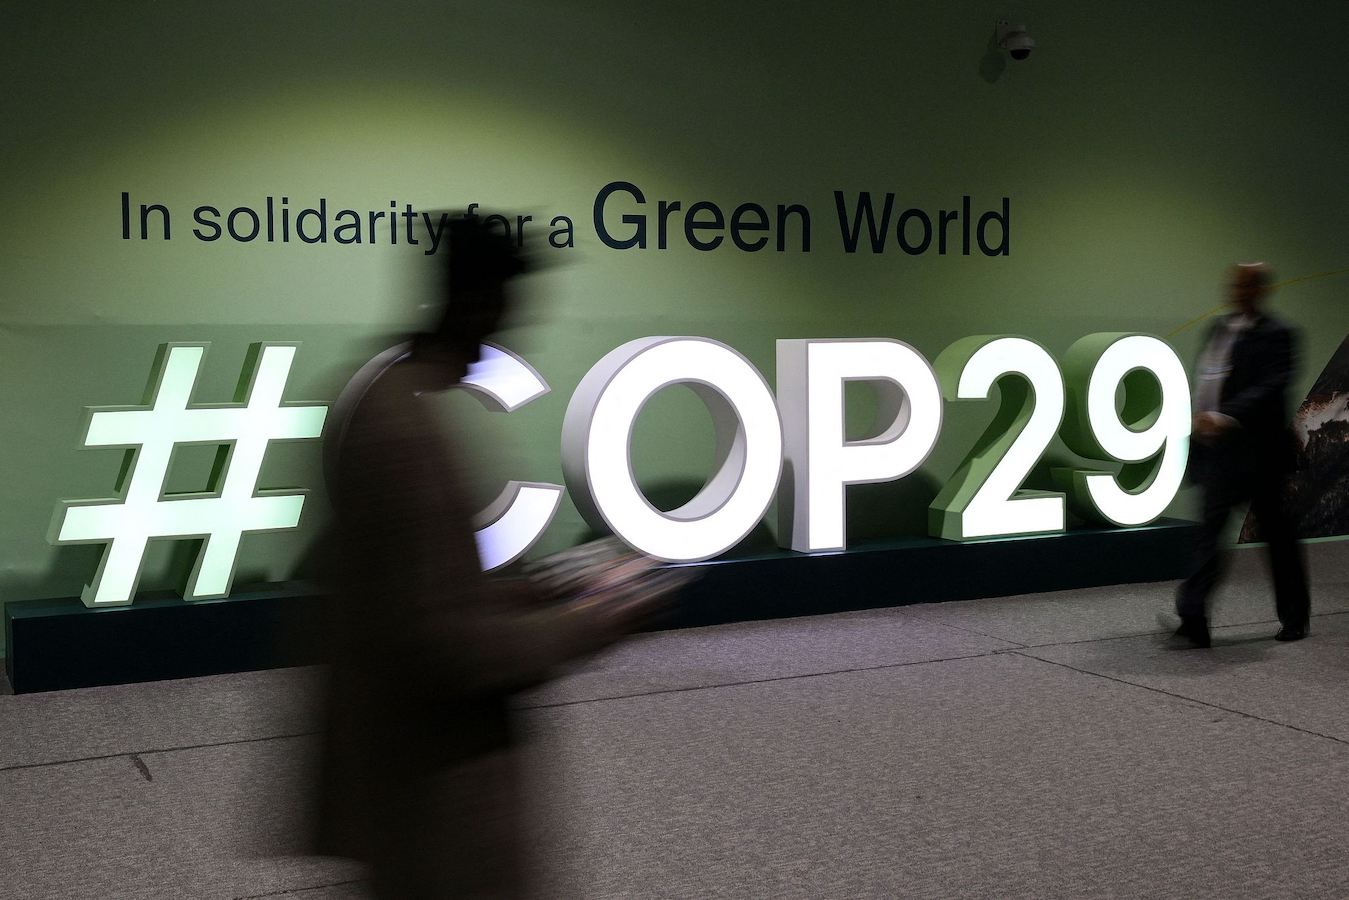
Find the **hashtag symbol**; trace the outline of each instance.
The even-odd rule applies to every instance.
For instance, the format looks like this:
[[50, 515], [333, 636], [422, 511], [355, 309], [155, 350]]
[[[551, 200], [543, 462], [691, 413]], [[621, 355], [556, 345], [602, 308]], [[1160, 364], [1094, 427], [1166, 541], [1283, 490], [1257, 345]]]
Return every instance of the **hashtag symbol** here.
[[[62, 501], [54, 516], [52, 541], [59, 544], [108, 543], [94, 579], [81, 594], [87, 607], [122, 604], [132, 601], [148, 540], [155, 538], [203, 538], [203, 542], [183, 595], [187, 600], [228, 596], [242, 533], [287, 529], [297, 526], [304, 501], [303, 491], [255, 491], [266, 448], [271, 441], [319, 438], [327, 411], [326, 406], [282, 404], [281, 400], [297, 345], [259, 344], [250, 348], [251, 374], [246, 369], [238, 403], [189, 406], [206, 344], [169, 344], [162, 346], [151, 381], [149, 407], [91, 408], [84, 446], [133, 448], [131, 469], [124, 474], [120, 497], [89, 501]], [[226, 463], [206, 492], [165, 497], [164, 486], [175, 445], [214, 444], [229, 447]]]

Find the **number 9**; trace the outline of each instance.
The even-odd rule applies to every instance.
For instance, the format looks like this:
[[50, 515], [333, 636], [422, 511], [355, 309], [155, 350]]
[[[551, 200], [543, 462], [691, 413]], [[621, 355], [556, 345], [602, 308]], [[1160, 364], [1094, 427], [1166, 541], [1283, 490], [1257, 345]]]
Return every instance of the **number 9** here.
[[[1055, 484], [1067, 494], [1074, 511], [1083, 517], [1120, 526], [1144, 525], [1159, 517], [1178, 492], [1183, 479], [1188, 453], [1191, 419], [1189, 384], [1182, 363], [1168, 344], [1158, 338], [1140, 334], [1110, 333], [1086, 336], [1072, 345], [1063, 359], [1068, 393], [1067, 413], [1060, 434], [1069, 449], [1084, 457], [1123, 463], [1118, 475], [1099, 470], [1055, 469]], [[1116, 401], [1123, 388], [1122, 408]]]

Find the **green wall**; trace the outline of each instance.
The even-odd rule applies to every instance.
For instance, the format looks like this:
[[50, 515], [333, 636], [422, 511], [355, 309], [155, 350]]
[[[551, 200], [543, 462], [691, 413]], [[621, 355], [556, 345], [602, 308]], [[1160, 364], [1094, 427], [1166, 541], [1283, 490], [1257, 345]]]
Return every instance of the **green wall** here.
[[[286, 397], [330, 402], [358, 365], [419, 321], [419, 287], [432, 266], [421, 245], [200, 241], [191, 234], [193, 208], [251, 206], [286, 195], [293, 214], [325, 197], [331, 210], [456, 209], [473, 202], [543, 222], [562, 214], [575, 221], [575, 247], [541, 251], [552, 264], [528, 281], [533, 306], [502, 342], [524, 354], [555, 390], [511, 416], [488, 416], [461, 395], [444, 402], [478, 441], [488, 496], [504, 477], [561, 482], [557, 443], [567, 398], [588, 367], [622, 341], [653, 334], [705, 335], [734, 345], [773, 379], [775, 338], [885, 336], [907, 340], [931, 359], [954, 339], [980, 333], [1025, 333], [1060, 355], [1078, 336], [1116, 329], [1164, 334], [1218, 302], [1223, 269], [1236, 258], [1267, 258], [1287, 278], [1346, 266], [1342, 41], [1349, 22], [1344, 4], [1118, 4], [1057, 2], [846, 5], [562, 3], [219, 3], [135, 2], [6, 6], [0, 21], [0, 162], [0, 374], [4, 387], [4, 502], [0, 510], [0, 599], [74, 595], [94, 571], [98, 547], [51, 548], [45, 534], [57, 499], [110, 496], [121, 454], [78, 448], [83, 407], [139, 402], [159, 342], [211, 340], [197, 400], [228, 400], [249, 342], [303, 340]], [[638, 184], [649, 200], [713, 201], [728, 213], [741, 203], [806, 205], [813, 217], [810, 252], [790, 233], [786, 251], [692, 250], [675, 228], [669, 250], [610, 250], [590, 222], [596, 191], [616, 179]], [[976, 214], [1010, 200], [1009, 255], [843, 251], [833, 192], [895, 192], [896, 208], [953, 209], [969, 194]], [[710, 422], [689, 393], [676, 389], [654, 402], [637, 427], [635, 469], [653, 497], [668, 503], [696, 489], [710, 464]], [[862, 537], [922, 531], [926, 505], [993, 413], [979, 403], [950, 407], [939, 447], [921, 472], [898, 484], [853, 488], [851, 534]], [[263, 470], [262, 486], [307, 485], [314, 490], [297, 533], [245, 537], [238, 578], [284, 579], [296, 572], [328, 513], [317, 472], [318, 443], [276, 447]], [[1290, 287], [1275, 302], [1306, 330], [1303, 390], [1349, 330], [1342, 277]], [[149, 555], [141, 589], [178, 586], [189, 548], [165, 543]], [[1040, 49], [1017, 63], [990, 47], [996, 19], [1025, 20]], [[557, 550], [588, 534], [568, 500], [537, 550]], [[173, 236], [140, 241], [138, 203], [169, 208]], [[189, 456], [170, 484], [187, 489], [205, 478], [210, 458]], [[1200, 328], [1173, 341], [1187, 361], [1196, 353]], [[121, 192], [130, 194], [132, 240], [122, 239]], [[868, 396], [858, 393], [856, 429], [863, 428]], [[771, 544], [765, 525], [745, 549]]]

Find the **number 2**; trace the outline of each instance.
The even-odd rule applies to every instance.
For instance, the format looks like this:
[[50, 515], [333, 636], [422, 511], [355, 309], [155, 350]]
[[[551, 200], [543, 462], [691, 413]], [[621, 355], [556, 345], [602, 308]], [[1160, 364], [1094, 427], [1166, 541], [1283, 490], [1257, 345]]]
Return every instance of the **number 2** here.
[[1064, 383], [1058, 365], [1048, 351], [1029, 338], [1005, 336], [977, 336], [957, 341], [940, 354], [934, 365], [947, 400], [987, 399], [995, 382], [1000, 385], [1001, 403], [994, 419], [929, 508], [929, 532], [934, 536], [954, 540], [1061, 531], [1065, 528], [1065, 501], [1062, 493], [1021, 489], [1022, 483], [1058, 430], [1064, 414]]

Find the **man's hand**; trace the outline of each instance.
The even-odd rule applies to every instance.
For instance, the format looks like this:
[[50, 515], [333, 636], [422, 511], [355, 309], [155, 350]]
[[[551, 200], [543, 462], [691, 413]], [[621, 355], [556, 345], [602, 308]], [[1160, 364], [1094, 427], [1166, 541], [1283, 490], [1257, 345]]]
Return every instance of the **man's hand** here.
[[1195, 437], [1203, 439], [1213, 439], [1221, 436], [1236, 426], [1235, 420], [1230, 417], [1211, 411], [1195, 414], [1192, 420], [1192, 433]]
[[630, 593], [604, 593], [572, 602], [569, 608], [594, 616], [604, 630], [610, 632], [610, 639], [615, 639], [641, 628], [653, 621], [670, 606], [675, 598], [675, 592], [647, 593], [635, 591]]

